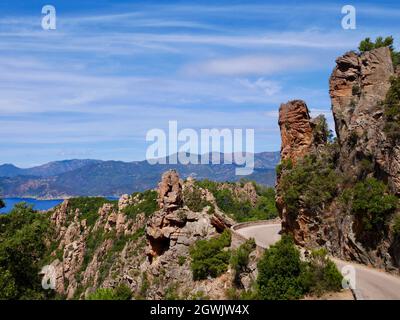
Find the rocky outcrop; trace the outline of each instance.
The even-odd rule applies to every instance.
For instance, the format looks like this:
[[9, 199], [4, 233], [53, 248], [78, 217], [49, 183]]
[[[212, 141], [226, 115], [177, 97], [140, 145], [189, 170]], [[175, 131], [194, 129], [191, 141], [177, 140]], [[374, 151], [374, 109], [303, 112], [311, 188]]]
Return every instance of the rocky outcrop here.
[[158, 186], [158, 192], [159, 196], [158, 201], [160, 208], [166, 211], [172, 211], [178, 208], [182, 205], [182, 182], [179, 178], [178, 173], [174, 170], [169, 170], [163, 174], [162, 179]]
[[349, 52], [336, 60], [336, 66], [330, 78], [330, 94], [338, 144], [326, 145], [327, 135], [322, 118], [311, 119], [305, 103], [300, 101], [293, 101], [281, 106], [279, 116], [282, 140], [281, 156], [282, 160], [290, 160], [294, 164], [306, 155], [313, 155], [315, 161], [330, 161], [329, 166], [334, 169], [337, 175], [344, 178], [339, 186], [337, 195], [319, 209], [309, 208], [300, 197], [298, 211], [293, 215], [288, 214], [286, 204], [283, 200], [280, 179], [285, 172], [278, 175], [276, 203], [282, 219], [283, 231], [293, 235], [297, 243], [306, 247], [315, 247], [324, 246], [334, 255], [345, 259], [354, 260], [377, 267], [391, 270], [396, 266], [395, 259], [396, 251], [388, 234], [374, 246], [367, 246], [359, 241], [356, 218], [347, 211], [340, 202], [339, 195], [343, 189], [353, 186], [359, 181], [370, 176], [386, 182], [393, 193], [399, 194], [400, 186], [400, 147], [388, 139], [384, 131], [385, 121], [383, 101], [390, 87], [390, 78], [394, 75], [394, 71], [389, 48], [381, 48], [360, 54]]
[[218, 188], [221, 190], [226, 189], [226, 190], [230, 190], [233, 196], [238, 200], [242, 202], [248, 202], [252, 205], [254, 206], [257, 202], [258, 201], [258, 197], [256, 189], [253, 183], [251, 182], [247, 182], [243, 185], [239, 182], [233, 184], [231, 183], [225, 183], [221, 184]]
[[294, 100], [280, 106], [279, 113], [279, 123], [281, 134], [281, 161], [291, 159], [294, 163], [299, 158], [309, 153], [313, 138], [313, 133], [310, 119], [309, 111], [305, 102], [300, 100]]
[[[170, 170], [163, 174], [158, 190], [158, 201], [160, 210], [153, 215], [147, 224], [146, 234], [149, 244], [147, 252], [151, 262], [155, 258], [160, 256], [172, 248], [182, 245], [188, 247], [197, 240], [202, 238], [205, 239], [217, 234], [217, 230], [221, 232], [224, 228], [229, 227], [233, 224], [233, 221], [222, 214], [215, 213], [212, 215], [208, 214], [207, 208], [204, 208], [202, 212], [192, 212], [184, 205], [182, 192], [184, 188], [189, 189], [194, 188], [194, 179], [189, 179], [185, 186], [176, 171]], [[208, 192], [203, 192], [201, 196], [208, 201], [215, 201]]]
[[[294, 100], [280, 106], [279, 113], [279, 123], [281, 134], [281, 161], [296, 164], [298, 160], [313, 152], [317, 152], [321, 146], [325, 145], [327, 141], [327, 136], [325, 119], [322, 115], [315, 118], [310, 117], [308, 108], [305, 102], [300, 100]], [[289, 232], [293, 234], [295, 239], [298, 244], [304, 244], [307, 240], [308, 235], [312, 235], [311, 228], [317, 224], [314, 216], [308, 213], [306, 208], [301, 208], [299, 214], [294, 217], [287, 213], [287, 209], [282, 196], [282, 188], [280, 183], [280, 179], [282, 172], [278, 172], [276, 188], [276, 204], [282, 220], [282, 228], [283, 232]]]
[[[203, 239], [209, 239], [216, 236], [226, 228], [230, 228], [235, 222], [217, 209], [211, 215], [208, 211], [209, 209], [206, 205], [201, 212], [193, 212], [186, 206], [183, 200], [183, 190], [191, 191], [195, 186], [192, 177], [185, 183], [179, 179], [178, 173], [174, 171], [168, 171], [162, 176], [162, 180], [159, 185], [158, 196], [160, 210], [154, 213], [147, 223], [146, 230], [147, 245], [146, 252], [148, 259], [139, 268], [146, 271], [153, 283], [158, 283], [160, 278], [178, 286], [180, 294], [193, 295], [200, 291], [214, 298], [220, 299], [225, 297], [225, 289], [230, 283], [230, 277], [225, 275], [217, 279], [198, 282], [193, 281], [189, 260], [189, 249], [197, 241]], [[162, 283], [151, 287], [147, 297], [151, 299], [160, 299], [165, 293], [165, 284]], [[202, 199], [214, 204], [215, 200], [210, 191], [199, 188]], [[252, 193], [249, 186], [246, 192]]]
[[330, 94], [332, 101], [332, 109], [335, 122], [337, 136], [340, 147], [340, 168], [347, 176], [357, 179], [362, 175], [360, 161], [371, 161], [371, 174], [387, 182], [394, 192], [400, 193], [400, 147], [392, 144], [387, 138], [384, 131], [385, 122], [383, 101], [390, 86], [390, 78], [394, 75], [394, 71], [389, 48], [385, 47], [358, 55], [351, 51], [336, 60], [337, 65], [330, 78]]
[[[56, 233], [56, 239], [49, 239], [49, 246], [56, 242], [57, 247], [51, 255], [54, 259], [51, 264], [56, 280], [56, 292], [69, 299], [83, 299], [100, 287], [114, 288], [123, 283], [131, 289], [133, 296], [150, 299], [163, 299], [172, 288], [179, 296], [187, 298], [204, 295], [214, 299], [226, 299], [226, 291], [232, 284], [232, 275], [229, 271], [215, 279], [194, 281], [190, 265], [190, 249], [196, 241], [216, 237], [236, 222], [220, 210], [212, 192], [199, 186], [192, 177], [183, 182], [176, 171], [170, 170], [163, 174], [156, 194], [152, 191], [122, 196], [117, 203], [105, 203], [100, 200], [98, 206], [95, 199], [81, 199], [77, 202], [73, 199], [64, 201], [52, 214], [51, 220]], [[255, 187], [252, 183], [221, 184], [216, 185], [221, 189], [229, 189], [236, 200], [257, 204], [258, 196]], [[252, 260], [251, 269], [248, 274], [242, 276], [247, 288], [254, 279], [256, 262]], [[199, 211], [195, 212], [189, 208], [189, 201], [205, 205], [196, 207]], [[148, 209], [158, 204], [158, 208], [152, 213]], [[85, 205], [82, 211], [77, 208], [77, 204]]]

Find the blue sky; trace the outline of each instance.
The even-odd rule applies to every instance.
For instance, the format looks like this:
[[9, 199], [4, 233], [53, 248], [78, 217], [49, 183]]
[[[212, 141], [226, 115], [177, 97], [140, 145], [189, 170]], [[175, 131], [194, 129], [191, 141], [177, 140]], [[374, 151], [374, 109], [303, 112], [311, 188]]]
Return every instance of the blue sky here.
[[[366, 1], [340, 2], [314, 1], [233, 1], [76, 1], [2, 1], [0, 5], [0, 137], [1, 163], [12, 163], [24, 167], [61, 159], [82, 158], [108, 159], [130, 161], [144, 159], [148, 144], [145, 140], [146, 131], [155, 128], [167, 128], [169, 120], [177, 120], [180, 128], [255, 128], [255, 151], [275, 151], [280, 149], [280, 141], [277, 114], [280, 103], [293, 99], [304, 99], [314, 115], [324, 113], [331, 123], [328, 81], [336, 57], [349, 50], [356, 49], [359, 41], [367, 36], [390, 35], [399, 40], [400, 3], [396, 1]], [[57, 30], [46, 31], [41, 28], [41, 9], [44, 4], [53, 4], [57, 11]], [[351, 3], [357, 10], [357, 30], [343, 30], [341, 26], [341, 7]]]

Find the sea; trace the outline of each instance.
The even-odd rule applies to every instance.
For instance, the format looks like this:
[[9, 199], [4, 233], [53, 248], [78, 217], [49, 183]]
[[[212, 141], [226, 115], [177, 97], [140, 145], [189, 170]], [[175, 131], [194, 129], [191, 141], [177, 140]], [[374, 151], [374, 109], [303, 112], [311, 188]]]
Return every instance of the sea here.
[[6, 206], [4, 208], [0, 209], [0, 213], [8, 213], [14, 208], [15, 204], [22, 202], [33, 205], [34, 210], [47, 210], [52, 208], [56, 206], [61, 203], [62, 203], [63, 199], [47, 200], [39, 200], [31, 198], [5, 198], [3, 200]]
[[[63, 202], [63, 199], [44, 200], [40, 200], [32, 198], [4, 198], [3, 200], [6, 206], [4, 208], [0, 209], [0, 214], [3, 214], [8, 213], [14, 208], [15, 204], [22, 202], [33, 205], [33, 209], [38, 210], [49, 210]], [[104, 197], [110, 200], [117, 200], [120, 198], [112, 196], [107, 196], [109, 197]]]

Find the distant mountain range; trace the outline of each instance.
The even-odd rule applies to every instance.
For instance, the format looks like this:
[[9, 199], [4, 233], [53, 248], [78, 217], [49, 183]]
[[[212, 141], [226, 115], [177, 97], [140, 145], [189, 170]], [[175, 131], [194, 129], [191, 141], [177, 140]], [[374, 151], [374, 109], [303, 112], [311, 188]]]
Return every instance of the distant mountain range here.
[[[181, 165], [159, 164], [151, 165], [146, 161], [124, 162], [120, 161], [82, 160], [68, 160], [52, 162], [39, 166], [25, 169], [19, 168], [11, 164], [0, 165], [0, 196], [4, 198], [11, 197], [58, 198], [77, 196], [118, 196], [122, 194], [154, 188], [160, 180], [161, 174], [168, 169], [176, 169], [182, 178], [192, 176], [199, 180], [204, 179], [219, 181], [237, 181], [243, 178], [254, 180], [263, 185], [271, 186], [275, 185], [275, 168], [279, 161], [279, 152], [262, 152], [254, 155], [255, 167], [253, 174], [248, 176], [235, 176], [236, 164], [215, 164]], [[222, 160], [224, 155], [220, 154]]]

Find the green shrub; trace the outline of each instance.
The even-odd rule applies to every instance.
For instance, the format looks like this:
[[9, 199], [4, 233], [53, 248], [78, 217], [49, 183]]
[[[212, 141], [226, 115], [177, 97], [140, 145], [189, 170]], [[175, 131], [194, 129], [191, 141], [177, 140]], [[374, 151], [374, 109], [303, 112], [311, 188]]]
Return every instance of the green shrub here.
[[41, 299], [54, 293], [44, 291], [41, 286], [41, 277], [39, 273], [43, 265], [41, 262], [47, 252], [47, 248], [45, 242], [52, 232], [48, 215], [39, 213], [24, 203], [21, 203], [16, 205], [12, 211], [6, 215], [0, 215], [0, 298], [13, 299]]
[[354, 84], [356, 85], [353, 85], [352, 90], [352, 95], [359, 95], [361, 94], [361, 90], [359, 85], [358, 84]]
[[333, 262], [327, 258], [327, 254], [324, 249], [316, 250], [312, 252], [310, 257], [305, 261], [301, 261], [299, 251], [295, 246], [291, 237], [285, 234], [279, 242], [267, 249], [258, 264], [257, 293], [255, 296], [262, 299], [275, 300], [298, 299], [302, 298], [305, 294], [320, 295], [325, 292], [332, 291], [338, 291], [341, 289], [342, 277], [340, 273]]
[[328, 158], [317, 158], [314, 154], [299, 160], [297, 164], [293, 166], [291, 170], [286, 171], [281, 178], [281, 190], [283, 199], [289, 214], [296, 216], [301, 206], [305, 207], [312, 212], [317, 212], [323, 209], [337, 194], [337, 188], [340, 178], [337, 172], [333, 169], [333, 165]]
[[137, 193], [133, 194], [133, 196], [137, 196], [139, 201], [137, 204], [130, 205], [125, 208], [124, 208], [123, 212], [127, 215], [128, 218], [135, 219], [137, 215], [137, 214], [144, 213], [146, 217], [148, 217], [156, 211], [157, 211], [158, 207], [157, 198], [158, 196], [156, 191], [152, 190], [148, 190], [142, 193]]
[[184, 256], [179, 256], [178, 261], [179, 266], [182, 266], [186, 261], [186, 257]]
[[291, 159], [285, 159], [287, 160], [283, 160], [277, 165], [276, 170], [276, 172], [278, 176], [285, 170], [291, 170], [293, 167], [293, 163]]
[[3, 200], [1, 198], [0, 200], [0, 209], [5, 207], [5, 204]]
[[394, 46], [393, 47], [394, 40], [392, 36], [390, 36], [383, 39], [383, 37], [377, 37], [375, 41], [376, 42], [372, 42], [370, 38], [367, 38], [360, 42], [359, 49], [360, 52], [363, 52], [370, 51], [377, 48], [384, 47], [389, 47], [391, 54], [393, 65], [395, 67], [400, 64], [400, 52], [395, 51]]
[[114, 295], [114, 290], [110, 288], [99, 288], [94, 292], [88, 295], [86, 299], [87, 300], [115, 300]]
[[393, 77], [391, 80], [391, 85], [389, 89], [383, 102], [384, 110], [386, 121], [385, 125], [384, 130], [390, 140], [397, 142], [400, 140], [400, 77]]
[[353, 188], [345, 190], [344, 194], [342, 196], [342, 201], [349, 206], [351, 213], [357, 217], [360, 222], [361, 220], [363, 231], [382, 234], [386, 225], [389, 216], [393, 213], [397, 206], [398, 202], [398, 198], [394, 195], [388, 194], [388, 189], [384, 183], [374, 178], [368, 178], [364, 181], [358, 182]]
[[114, 288], [99, 288], [94, 292], [90, 294], [86, 297], [86, 300], [130, 300], [132, 297], [132, 293], [130, 289], [127, 285], [123, 284], [120, 284], [119, 286], [113, 289]]
[[272, 300], [279, 299], [277, 300], [297, 299], [301, 298], [305, 292], [301, 280], [301, 276], [303, 265], [302, 261], [300, 259], [300, 253], [294, 245], [292, 238], [288, 236], [284, 236], [279, 242], [267, 249], [258, 264], [258, 272], [259, 272], [257, 280], [259, 297], [262, 299]]
[[116, 298], [116, 300], [131, 300], [132, 298], [132, 292], [130, 288], [125, 284], [121, 284], [114, 289], [114, 293]]
[[400, 237], [400, 215], [396, 215], [394, 219], [393, 230], [393, 234], [394, 232], [395, 237]]
[[172, 284], [168, 286], [165, 292], [164, 300], [179, 300], [181, 299], [178, 293], [178, 286], [176, 283], [172, 283]]
[[206, 279], [209, 275], [214, 278], [227, 271], [230, 257], [230, 252], [223, 249], [229, 246], [231, 241], [231, 236], [230, 231], [226, 229], [219, 237], [208, 240], [198, 240], [190, 250], [191, 262], [191, 268], [194, 280]]
[[[218, 208], [230, 216], [238, 222], [242, 222], [256, 220], [265, 220], [272, 219], [278, 216], [275, 204], [275, 193], [274, 189], [261, 186], [253, 182], [255, 186], [258, 196], [258, 201], [254, 206], [247, 200], [241, 200], [234, 196], [231, 190], [218, 188], [218, 183], [207, 180], [197, 181], [197, 185], [207, 189], [214, 195]], [[241, 183], [250, 182], [246, 180], [242, 180]], [[213, 210], [212, 206], [211, 213]]]
[[327, 256], [327, 251], [324, 249], [319, 249], [317, 250], [313, 250], [307, 264], [306, 264], [301, 277], [303, 285], [306, 291], [311, 294], [319, 296], [326, 292], [333, 291], [340, 291], [342, 287], [342, 280], [343, 278], [341, 274], [338, 270], [336, 266]]
[[213, 207], [211, 203], [204, 199], [203, 200], [201, 189], [195, 185], [191, 188], [186, 188], [183, 193], [184, 203], [186, 204], [189, 209], [195, 212], [199, 212], [203, 210], [206, 206], [210, 206]]
[[18, 296], [18, 290], [14, 277], [11, 272], [0, 267], [0, 300], [5, 300], [16, 299]]
[[139, 297], [142, 298], [146, 297], [147, 292], [150, 286], [150, 283], [147, 277], [147, 275], [146, 273], [142, 273], [142, 279], [140, 288], [139, 293]]
[[[97, 220], [99, 216], [98, 211], [103, 205], [107, 203], [113, 203], [116, 207], [117, 201], [111, 201], [105, 198], [99, 197], [79, 197], [77, 198], [73, 198], [69, 199], [69, 208], [72, 213], [75, 213], [76, 209], [79, 209], [80, 213], [79, 218], [81, 220], [86, 219], [89, 226], [93, 226]], [[74, 215], [70, 215], [71, 220]]]
[[239, 283], [239, 279], [240, 273], [246, 271], [247, 266], [249, 262], [249, 256], [251, 252], [255, 249], [256, 245], [254, 239], [250, 239], [238, 247], [235, 251], [232, 252], [230, 260], [230, 265], [234, 272], [234, 280], [237, 285]]

